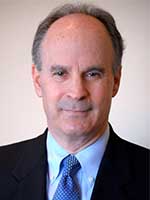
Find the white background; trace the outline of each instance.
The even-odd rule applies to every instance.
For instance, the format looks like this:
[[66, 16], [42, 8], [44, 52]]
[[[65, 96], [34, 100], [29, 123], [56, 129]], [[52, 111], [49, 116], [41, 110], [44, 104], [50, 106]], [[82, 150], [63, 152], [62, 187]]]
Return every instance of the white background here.
[[[0, 0], [0, 125], [0, 144], [3, 145], [34, 137], [42, 133], [46, 127], [46, 119], [42, 108], [41, 99], [35, 96], [31, 75], [31, 48], [34, 34], [39, 23], [50, 11], [54, 7], [63, 3], [75, 2], [77, 1], [49, 0]], [[112, 124], [115, 131], [123, 138], [146, 147], [150, 147], [150, 101], [149, 97], [150, 91], [150, 83], [149, 79], [150, 73], [150, 63], [149, 59], [150, 55], [150, 6], [148, 0], [89, 0], [81, 2], [86, 2], [93, 3], [107, 10], [115, 17], [118, 27], [124, 38], [126, 48], [124, 53], [123, 62], [123, 71], [121, 85], [118, 95], [113, 100], [113, 102], [110, 117], [110, 121]]]

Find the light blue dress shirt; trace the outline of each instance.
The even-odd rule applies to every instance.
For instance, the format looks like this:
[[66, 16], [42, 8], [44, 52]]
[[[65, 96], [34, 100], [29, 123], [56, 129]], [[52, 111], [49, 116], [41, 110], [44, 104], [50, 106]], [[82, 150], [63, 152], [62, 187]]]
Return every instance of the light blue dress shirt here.
[[[107, 126], [107, 128], [104, 134], [94, 143], [82, 150], [76, 154], [75, 155], [81, 165], [81, 169], [77, 172], [77, 176], [78, 182], [82, 192], [82, 200], [90, 200], [97, 174], [107, 143], [109, 138], [109, 126]], [[52, 200], [54, 194], [61, 178], [63, 169], [60, 168], [60, 164], [61, 162], [69, 153], [58, 144], [50, 133], [48, 131], [47, 141], [47, 145], [48, 165], [47, 188], [47, 190], [48, 200]]]

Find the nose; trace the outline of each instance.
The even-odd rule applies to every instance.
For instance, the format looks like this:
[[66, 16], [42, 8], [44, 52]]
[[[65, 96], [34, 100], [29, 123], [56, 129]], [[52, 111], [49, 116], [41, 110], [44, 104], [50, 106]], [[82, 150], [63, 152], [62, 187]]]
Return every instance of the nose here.
[[76, 77], [72, 79], [70, 84], [69, 87], [69, 91], [67, 95], [69, 97], [76, 100], [81, 100], [85, 99], [88, 95], [88, 90], [86, 86], [86, 84], [82, 78], [83, 77]]

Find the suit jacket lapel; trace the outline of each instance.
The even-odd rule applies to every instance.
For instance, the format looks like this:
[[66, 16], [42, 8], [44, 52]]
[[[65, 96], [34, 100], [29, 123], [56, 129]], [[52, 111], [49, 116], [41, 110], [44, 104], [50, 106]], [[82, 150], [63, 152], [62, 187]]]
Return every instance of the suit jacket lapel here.
[[18, 184], [18, 186], [16, 190], [16, 195], [15, 200], [20, 200], [20, 199], [24, 200], [28, 199], [29, 200], [37, 199], [35, 200], [42, 200], [46, 199], [46, 187], [47, 167], [47, 162], [46, 141], [47, 131], [46, 129], [45, 133], [37, 138], [23, 143], [22, 150], [20, 154], [20, 158], [12, 172], [12, 175]]
[[113, 199], [115, 196], [115, 199], [127, 200], [128, 198], [126, 192], [126, 186], [130, 183], [132, 179], [130, 178], [132, 177], [128, 160], [127, 156], [124, 150], [124, 149], [120, 143], [121, 139], [114, 133], [111, 127], [110, 128], [110, 136], [106, 150], [99, 169], [92, 196], [91, 200], [103, 199], [104, 200]]

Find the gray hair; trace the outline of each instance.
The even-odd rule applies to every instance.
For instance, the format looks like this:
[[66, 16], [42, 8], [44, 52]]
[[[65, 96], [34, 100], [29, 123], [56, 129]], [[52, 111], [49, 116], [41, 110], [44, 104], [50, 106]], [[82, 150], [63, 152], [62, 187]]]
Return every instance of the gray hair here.
[[110, 36], [114, 50], [115, 54], [114, 62], [112, 68], [113, 72], [115, 73], [121, 66], [122, 57], [123, 53], [124, 46], [123, 44], [123, 40], [116, 26], [115, 20], [114, 19], [111, 14], [106, 11], [102, 9], [89, 4], [66, 4], [62, 6], [57, 8], [50, 13], [39, 25], [34, 38], [32, 49], [32, 58], [33, 62], [36, 66], [39, 71], [42, 69], [41, 50], [41, 44], [45, 35], [47, 32], [52, 23], [64, 16], [75, 13], [80, 13], [92, 16], [94, 17], [104, 24]]

